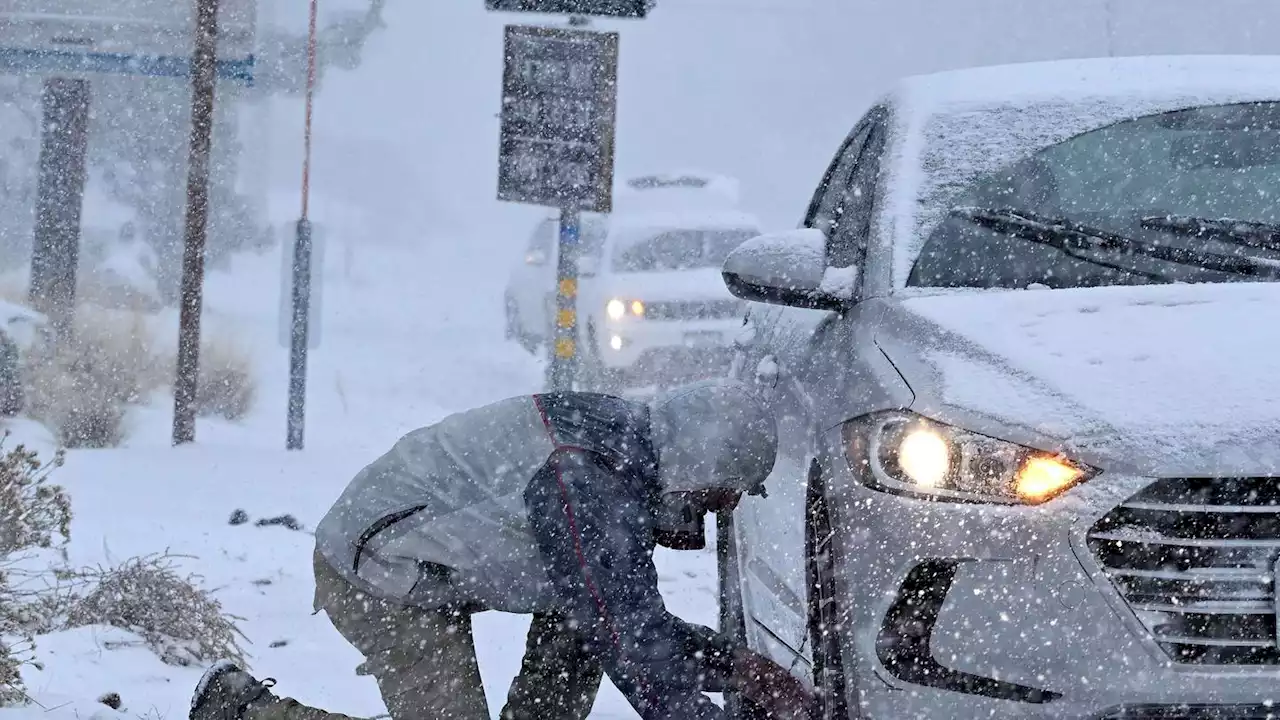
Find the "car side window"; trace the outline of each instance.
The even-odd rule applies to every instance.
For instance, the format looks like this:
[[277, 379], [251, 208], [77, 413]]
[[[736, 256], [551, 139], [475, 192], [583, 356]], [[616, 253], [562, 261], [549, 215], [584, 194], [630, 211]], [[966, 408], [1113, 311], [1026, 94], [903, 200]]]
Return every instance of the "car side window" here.
[[844, 193], [843, 201], [836, 213], [837, 222], [828, 246], [828, 260], [832, 267], [862, 266], [869, 241], [874, 203], [881, 164], [881, 154], [884, 144], [884, 133], [881, 125], [872, 125], [871, 132]]
[[839, 224], [845, 193], [872, 128], [871, 123], [864, 121], [850, 136], [829, 168], [811, 204], [808, 217], [804, 223], [806, 227], [822, 230], [828, 238], [832, 237]]
[[827, 259], [830, 267], [847, 267], [860, 265], [864, 259], [869, 236], [877, 182], [881, 166], [881, 156], [885, 142], [885, 110], [879, 107], [872, 110], [850, 136], [824, 181], [820, 197], [815, 199], [807, 226], [823, 230], [828, 239]]

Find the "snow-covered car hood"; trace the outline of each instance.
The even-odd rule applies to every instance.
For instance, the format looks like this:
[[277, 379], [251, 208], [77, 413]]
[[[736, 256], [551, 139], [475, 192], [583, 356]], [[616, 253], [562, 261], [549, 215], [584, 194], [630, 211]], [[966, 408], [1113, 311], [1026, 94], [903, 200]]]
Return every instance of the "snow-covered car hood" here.
[[727, 289], [718, 267], [681, 271], [614, 274], [604, 274], [594, 278], [593, 287], [602, 296], [623, 298], [630, 300], [638, 299], [644, 302], [683, 300], [732, 300], [733, 296]]
[[876, 342], [893, 361], [916, 396], [915, 408], [991, 421], [991, 427], [970, 427], [980, 433], [1015, 427], [1060, 443], [1068, 450], [1110, 469], [1125, 469], [1149, 475], [1271, 475], [1280, 465], [1280, 326], [1273, 320], [1280, 303], [1280, 283], [1242, 283], [1054, 290], [978, 291], [900, 298], [889, 301]]

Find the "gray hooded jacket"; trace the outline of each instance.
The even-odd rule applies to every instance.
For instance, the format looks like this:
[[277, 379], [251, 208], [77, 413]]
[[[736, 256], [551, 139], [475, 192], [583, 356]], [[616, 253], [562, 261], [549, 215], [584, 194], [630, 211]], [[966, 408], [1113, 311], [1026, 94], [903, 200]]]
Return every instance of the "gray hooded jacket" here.
[[[774, 420], [764, 405], [743, 385], [730, 381], [705, 381], [666, 392], [647, 404], [584, 393], [520, 396], [450, 416], [436, 424], [406, 434], [391, 450], [359, 472], [317, 527], [317, 549], [342, 577], [369, 593], [399, 602], [429, 606], [466, 601], [509, 612], [530, 612], [556, 605], [529, 522], [524, 491], [560, 445], [577, 446], [617, 461], [659, 501], [665, 492], [728, 487], [750, 492], [762, 486], [774, 463], [777, 443]], [[446, 568], [455, 579], [447, 588], [431, 581]]]
[[769, 411], [745, 386], [729, 381], [710, 381], [673, 390], [646, 404], [590, 393], [554, 393], [513, 398], [456, 415], [405, 436], [390, 451], [360, 472], [317, 527], [317, 549], [339, 574], [364, 591], [400, 603], [430, 607], [458, 604], [510, 612], [563, 611], [589, 628], [611, 677], [645, 718], [716, 718], [720, 715], [697, 689], [725, 680], [727, 645], [709, 630], [689, 625], [665, 612], [651, 553], [662, 530], [668, 493], [708, 488], [759, 489], [774, 465], [777, 434]]

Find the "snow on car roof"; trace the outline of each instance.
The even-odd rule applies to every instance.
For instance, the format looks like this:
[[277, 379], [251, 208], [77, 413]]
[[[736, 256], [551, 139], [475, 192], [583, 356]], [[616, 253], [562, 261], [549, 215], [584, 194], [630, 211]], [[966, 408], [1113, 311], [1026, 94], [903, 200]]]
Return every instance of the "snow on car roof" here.
[[636, 215], [678, 212], [700, 212], [718, 210], [733, 210], [739, 208], [740, 198], [739, 182], [735, 179], [724, 175], [689, 170], [681, 172], [660, 173], [636, 176], [617, 184], [614, 194], [614, 214]]
[[712, 210], [702, 211], [658, 212], [638, 214], [625, 214], [615, 215], [610, 218], [610, 233], [657, 232], [676, 229], [699, 229], [744, 228], [757, 229], [760, 225], [759, 221], [753, 214], [736, 210]]
[[702, 229], [749, 230], [759, 233], [761, 226], [759, 220], [752, 214], [736, 210], [709, 210], [705, 211], [656, 212], [639, 214], [615, 215], [611, 217], [607, 243], [612, 248], [625, 247], [651, 238], [660, 233], [673, 230]]
[[1205, 56], [1159, 56], [1085, 59], [1021, 63], [965, 69], [909, 77], [902, 80], [895, 93], [901, 106], [916, 114], [953, 111], [966, 106], [1034, 102], [1058, 99], [1170, 97], [1186, 97], [1219, 100], [1225, 97], [1252, 99], [1274, 96], [1280, 88], [1280, 56]]
[[884, 229], [880, 236], [893, 242], [893, 279], [895, 287], [902, 287], [924, 242], [951, 205], [950, 201], [977, 177], [1013, 163], [1037, 151], [1090, 130], [1135, 117], [1202, 105], [1280, 99], [1280, 56], [1205, 56], [1106, 58], [1026, 63], [959, 70], [905, 78], [885, 98], [895, 111], [886, 177]]

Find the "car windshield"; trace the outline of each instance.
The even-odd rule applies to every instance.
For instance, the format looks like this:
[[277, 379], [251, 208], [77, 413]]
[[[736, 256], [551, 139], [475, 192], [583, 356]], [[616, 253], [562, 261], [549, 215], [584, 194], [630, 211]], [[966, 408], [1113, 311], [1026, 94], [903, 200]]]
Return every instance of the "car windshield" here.
[[[1042, 150], [1012, 166], [979, 179], [952, 204], [956, 207], [926, 240], [907, 281], [907, 286], [1017, 288], [1030, 286], [1075, 287], [1184, 282], [1233, 282], [1273, 279], [1272, 272], [1242, 272], [1231, 268], [1280, 266], [1280, 243], [1275, 242], [1280, 222], [1280, 102], [1199, 107], [1135, 119], [1092, 131]], [[1061, 241], [1064, 229], [1087, 228], [1114, 240], [1065, 246]], [[1011, 217], [1020, 220], [1016, 228], [1007, 221]]]
[[612, 267], [615, 272], [633, 273], [674, 271], [720, 267], [733, 249], [745, 241], [759, 234], [755, 229], [680, 229], [664, 231], [640, 241], [628, 244], [615, 250]]

